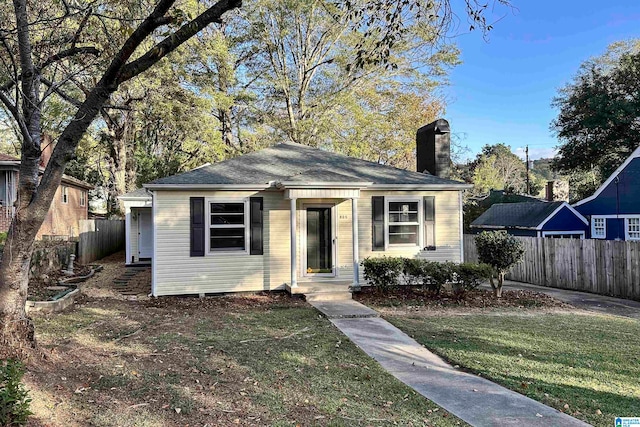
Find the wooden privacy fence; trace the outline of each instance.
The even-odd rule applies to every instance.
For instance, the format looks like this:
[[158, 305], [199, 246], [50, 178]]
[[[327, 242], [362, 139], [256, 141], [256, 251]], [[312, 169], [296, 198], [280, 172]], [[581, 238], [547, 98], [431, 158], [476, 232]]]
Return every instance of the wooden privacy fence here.
[[125, 243], [125, 222], [122, 220], [80, 220], [80, 230], [78, 248], [78, 259], [80, 263], [86, 264], [116, 252], [124, 249]]
[[[524, 260], [513, 268], [507, 276], [507, 279], [551, 287], [575, 290], [632, 299], [640, 300], [640, 242], [585, 239], [571, 239], [524, 237], [515, 237], [524, 244], [525, 251]], [[478, 258], [473, 235], [464, 235], [465, 261], [476, 262]]]

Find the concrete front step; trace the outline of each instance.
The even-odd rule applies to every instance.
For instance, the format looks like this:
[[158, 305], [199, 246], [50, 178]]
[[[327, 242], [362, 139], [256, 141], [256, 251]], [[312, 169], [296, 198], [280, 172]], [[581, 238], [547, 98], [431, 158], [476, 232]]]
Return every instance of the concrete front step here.
[[325, 315], [329, 319], [343, 319], [366, 318], [373, 318], [378, 317], [378, 313], [374, 310], [356, 301], [350, 300], [342, 300], [340, 301], [311, 301], [310, 304]]
[[304, 294], [306, 301], [336, 301], [351, 300], [352, 296], [351, 292], [347, 291], [320, 291], [318, 292], [313, 292]]
[[347, 292], [350, 290], [351, 282], [343, 281], [345, 282], [305, 282], [299, 283], [295, 288], [291, 288], [287, 283], [286, 290], [291, 294], [327, 293], [338, 292]]

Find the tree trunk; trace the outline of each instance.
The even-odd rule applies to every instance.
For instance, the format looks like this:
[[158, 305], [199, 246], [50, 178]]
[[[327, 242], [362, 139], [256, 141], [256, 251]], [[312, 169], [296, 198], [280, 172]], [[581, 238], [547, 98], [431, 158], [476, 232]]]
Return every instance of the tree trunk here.
[[495, 290], [495, 295], [497, 298], [501, 298], [502, 296], [502, 294], [504, 279], [505, 274], [501, 272], [499, 273], [498, 274], [498, 282], [497, 286]]
[[124, 212], [124, 207], [123, 202], [117, 197], [135, 189], [136, 177], [136, 167], [135, 163], [133, 142], [134, 138], [134, 112], [130, 110], [123, 113], [119, 120], [110, 118], [107, 121], [109, 131], [108, 135], [110, 151], [109, 166], [110, 175], [109, 186], [109, 196], [111, 204], [111, 210], [120, 213]]
[[30, 261], [33, 249], [32, 247], [21, 247], [20, 239], [12, 236], [11, 240], [7, 239], [0, 271], [0, 279], [4, 285], [0, 287], [0, 359], [14, 359], [23, 360], [29, 358], [36, 346], [33, 323], [27, 316], [25, 310], [25, 304], [27, 297]]
[[[30, 263], [35, 237], [46, 215], [51, 201], [45, 202], [41, 200], [31, 201], [37, 177], [39, 156], [34, 156], [35, 151], [34, 144], [23, 143], [23, 152], [20, 171], [17, 207], [16, 212], [8, 232], [0, 263], [0, 359], [27, 359], [32, 354], [36, 347], [33, 322], [26, 314], [25, 307], [28, 289]], [[32, 135], [32, 140], [39, 146], [39, 134]]]
[[112, 211], [123, 212], [122, 202], [117, 197], [122, 194], [126, 193], [126, 168], [127, 156], [126, 143], [119, 132], [110, 136], [110, 148], [109, 169], [110, 175], [109, 184], [109, 197]]

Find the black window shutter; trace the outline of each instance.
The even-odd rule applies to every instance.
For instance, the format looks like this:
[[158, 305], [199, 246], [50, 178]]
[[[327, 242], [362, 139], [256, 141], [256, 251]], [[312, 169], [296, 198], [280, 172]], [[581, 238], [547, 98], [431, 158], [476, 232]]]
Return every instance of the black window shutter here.
[[204, 197], [190, 197], [190, 257], [205, 256], [205, 214]]
[[263, 197], [250, 197], [250, 255], [263, 255]]
[[425, 247], [426, 250], [435, 250], [436, 246], [435, 245], [435, 196], [424, 196], [423, 200], [424, 220], [424, 225]]
[[383, 196], [372, 196], [372, 251], [385, 251], [384, 209], [384, 205], [385, 201]]

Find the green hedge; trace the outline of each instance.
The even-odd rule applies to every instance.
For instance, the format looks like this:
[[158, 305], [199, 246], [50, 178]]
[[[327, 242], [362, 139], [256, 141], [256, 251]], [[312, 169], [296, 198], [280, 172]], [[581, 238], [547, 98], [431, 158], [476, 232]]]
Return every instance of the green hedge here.
[[373, 286], [381, 290], [387, 290], [393, 287], [400, 285], [400, 281], [404, 266], [404, 262], [403, 258], [395, 257], [383, 257], [379, 258], [367, 258], [361, 263], [364, 268], [364, 278]]
[[364, 270], [364, 277], [370, 285], [383, 291], [402, 285], [420, 286], [427, 291], [438, 294], [446, 284], [451, 283], [454, 291], [457, 295], [463, 295], [467, 292], [477, 288], [483, 280], [488, 279], [493, 271], [489, 265], [466, 263], [458, 264], [450, 262], [437, 262], [414, 258], [390, 257], [380, 257], [378, 258], [366, 258], [362, 263]]

